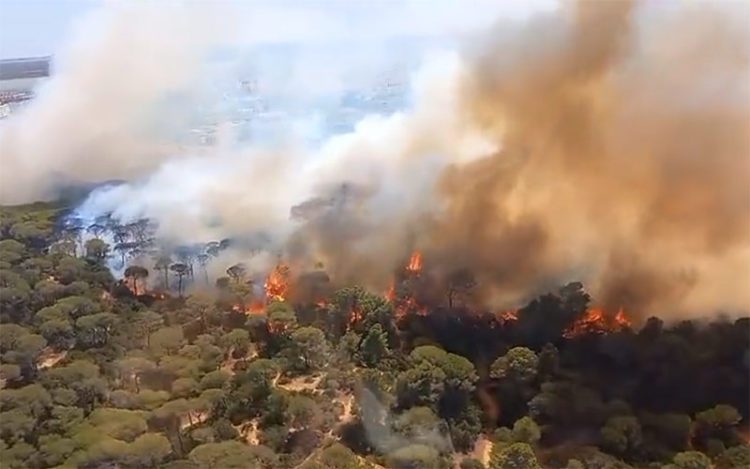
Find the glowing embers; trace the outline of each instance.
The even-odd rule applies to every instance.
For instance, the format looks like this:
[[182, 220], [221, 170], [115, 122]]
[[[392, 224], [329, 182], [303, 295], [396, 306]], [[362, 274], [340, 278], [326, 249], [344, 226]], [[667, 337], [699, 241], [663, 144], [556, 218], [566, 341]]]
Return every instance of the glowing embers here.
[[613, 332], [617, 332], [631, 327], [632, 323], [621, 307], [615, 315], [608, 314], [602, 308], [589, 308], [583, 316], [579, 318], [563, 332], [563, 337], [568, 338], [573, 338], [593, 334], [605, 334]]
[[269, 275], [264, 285], [266, 297], [268, 301], [285, 301], [287, 293], [289, 289], [289, 275], [290, 271], [288, 266], [279, 263]]
[[357, 307], [353, 307], [350, 312], [349, 315], [348, 325], [347, 330], [349, 330], [358, 323], [364, 319], [364, 312]]

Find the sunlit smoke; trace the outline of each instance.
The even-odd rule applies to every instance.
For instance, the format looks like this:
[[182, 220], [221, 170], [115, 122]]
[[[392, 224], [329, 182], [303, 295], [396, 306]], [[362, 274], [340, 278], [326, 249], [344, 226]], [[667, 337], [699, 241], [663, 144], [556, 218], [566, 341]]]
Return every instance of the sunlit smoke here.
[[[78, 82], [77, 73], [42, 92], [37, 102], [3, 131], [3, 161], [10, 161], [18, 176], [8, 176], [5, 201], [19, 201], [52, 191], [59, 180], [124, 178], [127, 183], [94, 191], [80, 209], [86, 213], [108, 213], [125, 222], [144, 217], [158, 221], [159, 238], [171, 244], [265, 237], [265, 248], [300, 270], [321, 264], [337, 285], [359, 283], [380, 292], [387, 290], [395, 269], [411, 270], [410, 253], [420, 251], [418, 271], [443, 279], [460, 270], [473, 272], [477, 301], [495, 310], [513, 310], [533, 296], [575, 279], [583, 281], [604, 309], [639, 315], [701, 314], [750, 310], [750, 191], [746, 182], [750, 169], [750, 38], [744, 5], [683, 5], [679, 7], [625, 1], [570, 3], [522, 22], [503, 21], [455, 49], [427, 55], [409, 82], [408, 105], [399, 111], [373, 112], [359, 119], [353, 129], [310, 140], [310, 125], [286, 126], [273, 144], [223, 131], [212, 146], [176, 149], [150, 137], [142, 117], [165, 88], [182, 88], [194, 62], [176, 54], [178, 77], [138, 78], [136, 89], [153, 90], [123, 95], [123, 103], [104, 100], [101, 120], [77, 101], [71, 112], [63, 104], [52, 106], [56, 113], [80, 112], [81, 118], [49, 115], [50, 100]], [[239, 248], [225, 253], [218, 271], [253, 256]], [[58, 121], [100, 123], [88, 134]], [[115, 171], [107, 170], [115, 161], [127, 161]], [[61, 156], [40, 172], [53, 153]], [[54, 138], [30, 142], [46, 132]], [[265, 275], [275, 263], [264, 262]], [[170, 48], [156, 54], [171, 57]], [[89, 164], [91, 154], [103, 155]]]

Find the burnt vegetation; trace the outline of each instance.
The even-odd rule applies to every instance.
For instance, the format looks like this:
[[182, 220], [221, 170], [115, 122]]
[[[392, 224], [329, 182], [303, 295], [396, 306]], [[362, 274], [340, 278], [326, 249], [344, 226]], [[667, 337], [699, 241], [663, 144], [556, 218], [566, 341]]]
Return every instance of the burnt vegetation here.
[[466, 268], [439, 277], [429, 271], [429, 259], [416, 252], [395, 268], [392, 285], [385, 293], [337, 283], [322, 267], [300, 272], [282, 262], [261, 277], [244, 263], [217, 269], [219, 255], [231, 245], [228, 240], [193, 246], [161, 246], [148, 220], [122, 226], [108, 216], [87, 225], [51, 203], [0, 210], [0, 463], [9, 468], [81, 467], [246, 468], [469, 468], [604, 467], [736, 468], [748, 466], [750, 319], [706, 315], [715, 319], [671, 320], [631, 317], [630, 312], [599, 310], [582, 284], [573, 282], [535, 298], [517, 310], [491, 311], [477, 305], [475, 290], [479, 282]]

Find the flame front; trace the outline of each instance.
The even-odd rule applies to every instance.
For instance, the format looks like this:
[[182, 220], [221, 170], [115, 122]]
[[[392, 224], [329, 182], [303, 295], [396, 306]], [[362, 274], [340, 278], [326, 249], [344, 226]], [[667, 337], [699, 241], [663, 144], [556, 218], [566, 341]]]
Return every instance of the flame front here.
[[396, 298], [396, 296], [395, 281], [392, 281], [388, 289], [385, 294], [385, 298], [390, 301], [394, 301]]
[[414, 251], [411, 256], [408, 264], [406, 268], [407, 271], [415, 274], [419, 274], [422, 269], [422, 254], [418, 251]]
[[500, 322], [504, 324], [509, 322], [513, 322], [517, 321], [518, 317], [518, 310], [507, 310], [496, 313], [496, 317], [500, 320]]
[[619, 331], [631, 327], [632, 323], [621, 307], [614, 316], [606, 314], [602, 308], [589, 308], [583, 316], [579, 318], [563, 332], [563, 337], [568, 338], [573, 338], [590, 334], [604, 334]]
[[256, 301], [246, 306], [240, 304], [236, 304], [232, 306], [232, 310], [236, 312], [241, 312], [247, 315], [251, 315], [262, 314], [265, 310], [265, 304], [261, 302]]
[[619, 326], [620, 329], [626, 328], [630, 328], [632, 326], [632, 322], [625, 313], [623, 308], [621, 307], [618, 311], [614, 318], [615, 323]]

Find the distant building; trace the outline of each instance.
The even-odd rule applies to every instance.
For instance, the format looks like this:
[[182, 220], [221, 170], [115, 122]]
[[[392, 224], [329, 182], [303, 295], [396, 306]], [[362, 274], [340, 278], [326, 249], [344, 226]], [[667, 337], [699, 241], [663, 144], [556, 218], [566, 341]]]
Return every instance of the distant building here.
[[39, 83], [50, 75], [50, 57], [6, 59], [0, 61], [0, 119], [8, 116], [16, 109], [34, 96], [33, 90]]

